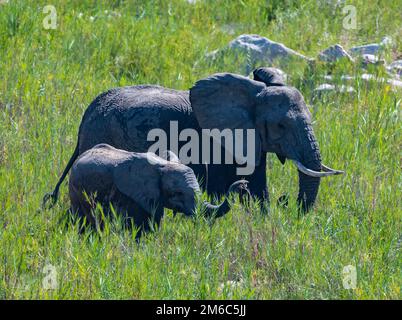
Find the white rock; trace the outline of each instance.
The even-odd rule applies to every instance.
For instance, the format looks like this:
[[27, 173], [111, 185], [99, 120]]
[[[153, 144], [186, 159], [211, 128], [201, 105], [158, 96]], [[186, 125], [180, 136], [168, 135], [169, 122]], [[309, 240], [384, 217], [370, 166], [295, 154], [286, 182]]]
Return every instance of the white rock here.
[[383, 47], [379, 44], [367, 44], [369, 45], [357, 46], [349, 49], [350, 53], [355, 56], [359, 55], [368, 54], [374, 55], [379, 53], [379, 52], [382, 48]]
[[402, 81], [394, 79], [387, 79], [387, 83], [394, 87], [402, 88]]
[[361, 77], [361, 79], [368, 81], [375, 80], [382, 82], [383, 82], [383, 78], [376, 78], [375, 75], [371, 74], [362, 74]]
[[353, 87], [344, 85], [336, 86], [332, 84], [325, 83], [318, 86], [318, 87], [314, 89], [311, 102], [314, 103], [317, 99], [321, 99], [329, 95], [333, 97], [333, 94], [340, 94], [338, 93], [354, 95], [355, 91], [356, 91]]
[[350, 61], [353, 61], [353, 59], [349, 54], [341, 45], [337, 44], [333, 45], [319, 53], [318, 57], [321, 61], [328, 62], [335, 62], [339, 60], [340, 59], [346, 59]]
[[341, 85], [338, 89], [339, 92], [344, 93], [354, 93], [356, 91], [353, 87], [344, 85]]
[[236, 281], [230, 280], [225, 283], [221, 283], [217, 289], [218, 294], [222, 294], [224, 290], [226, 290], [230, 293], [237, 289], [239, 289], [244, 285], [244, 281], [242, 279], [238, 281]]
[[[395, 88], [402, 88], [402, 82], [398, 79], [387, 78], [377, 77], [372, 74], [363, 73], [358, 79], [360, 79], [366, 82], [386, 83]], [[313, 91], [320, 91], [324, 92], [336, 89], [339, 89], [339, 92], [353, 92], [349, 89], [351, 88], [354, 90], [351, 86], [342, 85], [337, 88], [334, 85], [326, 83], [318, 87]], [[340, 79], [346, 83], [356, 80], [356, 77], [348, 75], [343, 75]], [[330, 75], [326, 75], [322, 78], [329, 82], [333, 81], [333, 77]]]
[[383, 37], [381, 43], [382, 45], [388, 47], [386, 46], [391, 46], [393, 43], [392, 38], [388, 36], [384, 36], [386, 37]]
[[334, 85], [326, 83], [322, 84], [313, 90], [317, 92], [319, 91], [322, 92], [328, 92], [335, 91], [343, 93], [351, 93], [355, 92], [355, 89], [353, 87], [344, 85], [338, 86], [338, 87]]
[[[314, 60], [299, 53], [287, 47], [281, 43], [275, 42], [267, 38], [258, 35], [248, 34], [243, 34], [233, 40], [224, 48], [215, 50], [206, 54], [205, 57], [207, 61], [212, 62], [217, 59], [226, 55], [242, 55], [247, 58], [243, 64], [238, 63], [235, 71], [244, 75], [248, 75], [254, 69], [262, 65], [276, 65], [282, 67], [286, 67], [287, 63], [291, 61], [295, 61], [310, 62]], [[199, 61], [194, 64], [198, 65]]]
[[383, 51], [384, 49], [392, 44], [392, 39], [389, 37], [384, 37], [380, 43], [374, 43], [357, 46], [350, 48], [349, 51], [353, 56], [364, 55], [364, 54], [377, 55]]
[[120, 13], [116, 11], [113, 11], [109, 13], [108, 18], [114, 18], [112, 17], [120, 18], [121, 16], [121, 14]]
[[379, 78], [372, 74], [362, 74], [361, 79], [362, 79], [368, 82], [371, 81], [377, 82], [379, 83], [383, 83], [385, 82], [393, 87], [399, 88], [402, 87], [402, 81], [401, 81], [394, 79]]
[[322, 84], [313, 90], [316, 91], [331, 91], [335, 90], [335, 85], [325, 83], [323, 84]]
[[378, 56], [371, 54], [363, 54], [361, 57], [363, 65], [370, 65], [368, 64], [377, 65], [383, 65], [385, 64], [385, 60], [384, 59], [380, 59]]
[[234, 51], [246, 53], [250, 55], [252, 60], [264, 62], [271, 63], [277, 60], [299, 59], [300, 60], [311, 61], [312, 59], [305, 56], [287, 47], [281, 43], [275, 42], [267, 38], [257, 35], [252, 35], [244, 34], [246, 35], [241, 35], [232, 41], [228, 45], [229, 50]]
[[341, 80], [348, 81], [354, 80], [354, 77], [352, 76], [346, 75], [342, 75], [341, 78]]
[[388, 66], [387, 67], [387, 71], [393, 74], [395, 74], [399, 76], [400, 77], [402, 77], [402, 60], [397, 60], [393, 62]]
[[[352, 76], [347, 75], [343, 75], [339, 78], [343, 81], [350, 81], [356, 79]], [[323, 78], [328, 81], [333, 81], [333, 76], [331, 75], [325, 75]]]

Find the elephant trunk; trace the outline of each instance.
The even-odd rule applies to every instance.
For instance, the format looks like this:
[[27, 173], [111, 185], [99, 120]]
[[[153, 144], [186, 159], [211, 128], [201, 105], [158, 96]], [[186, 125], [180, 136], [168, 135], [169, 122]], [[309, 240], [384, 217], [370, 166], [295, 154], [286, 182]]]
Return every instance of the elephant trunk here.
[[214, 216], [216, 218], [221, 217], [228, 213], [230, 209], [230, 205], [228, 199], [229, 194], [233, 192], [241, 193], [245, 192], [249, 194], [249, 189], [248, 191], [247, 185], [248, 181], [244, 180], [241, 180], [234, 182], [229, 188], [224, 200], [221, 204], [217, 205], [214, 205], [206, 201], [204, 203], [205, 215], [208, 217]]
[[299, 192], [297, 202], [301, 209], [304, 214], [309, 211], [314, 204], [318, 193], [320, 182], [320, 177], [311, 175], [307, 172], [301, 170], [303, 166], [311, 170], [315, 172], [321, 172], [321, 157], [317, 141], [316, 140], [311, 126], [308, 126], [306, 130], [307, 136], [307, 141], [304, 142], [305, 150], [306, 150], [303, 157], [303, 165], [298, 167], [299, 179]]
[[320, 178], [312, 177], [305, 174], [299, 171], [299, 192], [297, 200], [298, 204], [301, 208], [304, 213], [308, 212], [314, 204], [319, 190]]
[[219, 205], [214, 205], [208, 202], [204, 201], [205, 215], [208, 217], [215, 216], [216, 218], [224, 216], [225, 214], [229, 212], [230, 208], [230, 206], [227, 197], [226, 197], [224, 201]]

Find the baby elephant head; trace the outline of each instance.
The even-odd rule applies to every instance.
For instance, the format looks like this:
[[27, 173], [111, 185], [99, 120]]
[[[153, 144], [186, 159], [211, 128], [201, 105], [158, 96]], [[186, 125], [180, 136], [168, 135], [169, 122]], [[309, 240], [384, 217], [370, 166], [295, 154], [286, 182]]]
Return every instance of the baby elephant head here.
[[[161, 187], [163, 195], [163, 206], [171, 209], [175, 211], [184, 213], [186, 216], [190, 216], [194, 215], [198, 199], [200, 198], [200, 189], [195, 175], [192, 169], [180, 163], [169, 163], [161, 168]], [[205, 211], [206, 216], [211, 216], [220, 217], [226, 214], [231, 209], [227, 197], [220, 205], [213, 205], [205, 200], [201, 206], [201, 210]], [[242, 195], [249, 193], [247, 186], [248, 181], [244, 180], [240, 180], [233, 183], [229, 188], [228, 193], [238, 193]]]
[[192, 169], [182, 164], [175, 162], [170, 162], [160, 168], [162, 202], [164, 207], [171, 209], [178, 212], [181, 212], [188, 216], [193, 215], [196, 207], [196, 202], [197, 194], [199, 194], [200, 190], [196, 177]]
[[[157, 208], [163, 207], [171, 209], [177, 212], [181, 212], [188, 216], [194, 215], [198, 198], [200, 198], [200, 188], [193, 170], [189, 167], [184, 165], [170, 152], [168, 156], [171, 161], [168, 161], [151, 153], [140, 154], [138, 153], [127, 153], [130, 155], [114, 169], [114, 182], [120, 192], [128, 196], [147, 212], [151, 212]], [[207, 216], [224, 216], [230, 209], [227, 199], [221, 205], [213, 205], [207, 202], [203, 202], [203, 208]], [[248, 191], [247, 186], [247, 181], [241, 180], [231, 184], [228, 193], [237, 192], [241, 194]]]

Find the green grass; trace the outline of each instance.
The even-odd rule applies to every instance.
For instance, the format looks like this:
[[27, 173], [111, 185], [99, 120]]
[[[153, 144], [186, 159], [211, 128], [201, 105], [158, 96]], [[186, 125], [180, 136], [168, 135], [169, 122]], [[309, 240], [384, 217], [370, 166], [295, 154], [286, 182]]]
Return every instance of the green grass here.
[[[104, 233], [79, 235], [74, 228], [65, 229], [61, 222], [69, 205], [66, 184], [62, 186], [60, 203], [52, 210], [40, 210], [42, 196], [52, 189], [74, 149], [79, 124], [84, 110], [96, 95], [112, 87], [145, 83], [155, 83], [178, 89], [187, 89], [198, 79], [215, 72], [236, 71], [241, 63], [232, 57], [211, 65], [202, 62], [205, 53], [224, 46], [236, 36], [245, 33], [256, 33], [281, 42], [306, 55], [315, 57], [319, 51], [337, 42], [347, 47], [380, 40], [386, 34], [394, 38], [394, 44], [386, 53], [387, 59], [399, 57], [402, 51], [402, 37], [400, 1], [352, 1], [357, 9], [357, 30], [342, 29], [342, 8], [323, 4], [331, 1], [199, 1], [194, 5], [179, 0], [159, 1], [58, 1], [13, 1], [0, 7], [0, 298], [110, 299], [188, 298], [295, 299], [401, 299], [401, 214], [402, 210], [401, 145], [401, 93], [386, 85], [355, 83], [356, 96], [336, 95], [313, 105], [314, 127], [325, 162], [333, 167], [347, 170], [345, 175], [323, 179], [315, 209], [305, 217], [297, 218], [294, 201], [297, 191], [297, 171], [287, 163], [283, 168], [273, 155], [269, 155], [269, 188], [273, 203], [286, 190], [293, 200], [288, 210], [271, 205], [270, 215], [262, 216], [255, 206], [248, 210], [235, 203], [231, 213], [212, 224], [204, 219], [186, 219], [167, 212], [159, 231], [146, 237], [138, 247], [132, 235], [111, 223]], [[286, 69], [292, 84], [298, 87], [309, 102], [314, 87], [320, 84], [319, 77], [330, 69], [334, 75], [361, 73], [358, 68], [342, 64], [329, 67], [320, 65], [313, 71], [299, 65]], [[56, 5], [59, 25], [56, 30], [44, 30], [42, 7], [48, 4]], [[46, 264], [54, 264], [58, 273], [58, 290], [44, 290], [42, 283]], [[347, 264], [357, 267], [357, 289], [347, 290], [342, 287], [342, 270]], [[237, 286], [223, 285], [236, 280]], [[111, 11], [119, 13], [108, 19]], [[234, 34], [227, 33], [229, 25]]]

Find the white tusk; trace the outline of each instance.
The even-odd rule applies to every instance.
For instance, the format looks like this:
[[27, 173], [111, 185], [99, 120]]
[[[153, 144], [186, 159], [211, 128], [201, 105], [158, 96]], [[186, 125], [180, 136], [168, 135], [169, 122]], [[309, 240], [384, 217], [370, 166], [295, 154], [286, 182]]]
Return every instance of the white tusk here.
[[326, 172], [337, 172], [339, 174], [343, 174], [344, 172], [345, 171], [337, 170], [333, 169], [323, 164], [321, 164], [322, 170]]
[[[319, 172], [309, 169], [302, 165], [299, 161], [295, 160], [292, 160], [296, 166], [297, 166], [298, 170], [307, 175], [312, 177], [316, 177], [319, 178], [329, 176], [341, 174], [343, 173], [342, 171], [338, 171], [336, 170], [324, 172]], [[324, 167], [327, 169], [327, 168], [330, 169], [328, 167]]]

